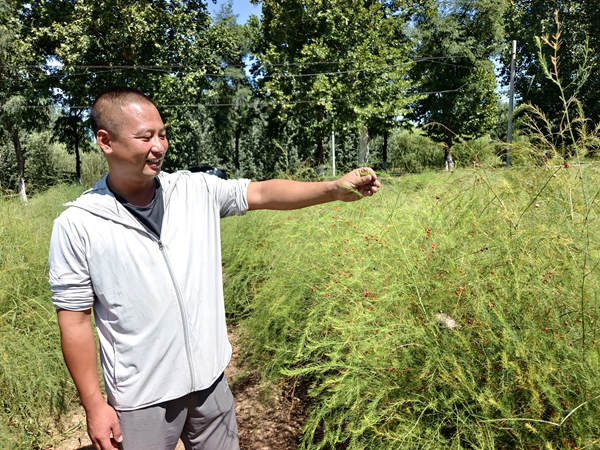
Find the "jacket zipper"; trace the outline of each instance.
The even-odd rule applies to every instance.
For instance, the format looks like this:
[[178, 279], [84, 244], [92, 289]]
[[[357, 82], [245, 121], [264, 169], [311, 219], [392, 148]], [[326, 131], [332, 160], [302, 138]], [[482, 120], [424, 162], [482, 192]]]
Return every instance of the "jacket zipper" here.
[[184, 331], [184, 341], [190, 377], [190, 392], [194, 391], [195, 370], [193, 360], [191, 356], [189, 330], [187, 320], [187, 316], [185, 307], [178, 283], [177, 282], [169, 259], [166, 250], [165, 250], [161, 240], [152, 235], [151, 234], [152, 239], [155, 239], [166, 263], [171, 280], [175, 289]]

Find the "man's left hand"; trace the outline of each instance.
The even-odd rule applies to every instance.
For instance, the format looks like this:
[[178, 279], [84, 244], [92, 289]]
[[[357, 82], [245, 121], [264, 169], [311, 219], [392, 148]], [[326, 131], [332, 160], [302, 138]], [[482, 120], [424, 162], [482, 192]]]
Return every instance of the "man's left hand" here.
[[364, 197], [368, 197], [374, 195], [377, 191], [381, 184], [378, 179], [376, 173], [370, 168], [364, 167], [353, 170], [337, 180], [338, 186], [336, 194], [336, 199], [342, 201], [349, 202], [358, 200]]

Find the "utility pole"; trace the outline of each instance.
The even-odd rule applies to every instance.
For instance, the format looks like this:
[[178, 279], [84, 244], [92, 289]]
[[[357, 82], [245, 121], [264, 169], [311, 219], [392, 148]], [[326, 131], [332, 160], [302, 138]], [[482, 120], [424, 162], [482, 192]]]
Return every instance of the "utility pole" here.
[[332, 131], [331, 138], [331, 146], [332, 166], [332, 176], [335, 177], [336, 175], [336, 168], [335, 149], [335, 135], [334, 131]]
[[507, 151], [506, 162], [506, 166], [510, 168], [511, 164], [510, 145], [512, 142], [513, 114], [514, 108], [514, 90], [515, 68], [516, 53], [517, 41], [513, 39], [512, 44], [512, 48], [511, 71], [510, 77], [509, 98], [508, 125], [507, 140], [508, 146]]

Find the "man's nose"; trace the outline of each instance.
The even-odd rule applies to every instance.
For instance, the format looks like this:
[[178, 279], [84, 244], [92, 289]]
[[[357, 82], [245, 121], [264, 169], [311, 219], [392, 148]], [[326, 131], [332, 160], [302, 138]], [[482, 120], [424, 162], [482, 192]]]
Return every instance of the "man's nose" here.
[[166, 138], [162, 139], [158, 136], [153, 138], [151, 150], [157, 152], [162, 153], [166, 152], [166, 151], [168, 147], [168, 142]]

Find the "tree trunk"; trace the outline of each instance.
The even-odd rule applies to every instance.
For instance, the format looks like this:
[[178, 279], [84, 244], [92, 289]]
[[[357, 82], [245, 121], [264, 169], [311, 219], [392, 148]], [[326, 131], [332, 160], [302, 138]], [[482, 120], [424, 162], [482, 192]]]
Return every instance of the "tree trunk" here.
[[387, 163], [388, 145], [389, 131], [385, 129], [383, 137], [382, 159], [382, 170], [387, 170]]
[[19, 182], [18, 192], [20, 196], [23, 203], [27, 206], [28, 202], [27, 197], [25, 186], [25, 182], [24, 178], [20, 177]]
[[369, 158], [369, 146], [370, 138], [368, 133], [368, 129], [365, 127], [360, 137], [359, 161], [359, 165], [363, 165], [367, 163]]
[[234, 148], [235, 146], [234, 153], [234, 163], [236, 170], [236, 177], [239, 178], [240, 176], [240, 158], [239, 145], [240, 141], [241, 129], [240, 128], [236, 128], [234, 132], [235, 137]]
[[316, 162], [316, 171], [319, 176], [323, 174], [324, 150], [324, 139], [322, 127], [323, 117], [322, 113], [320, 113], [318, 119], [319, 127], [317, 147]]
[[454, 163], [452, 157], [451, 150], [453, 142], [453, 136], [451, 132], [448, 132], [447, 135], [446, 142], [444, 146], [444, 150], [445, 156], [444, 154], [445, 168], [446, 170], [452, 172], [454, 169]]
[[25, 161], [19, 135], [18, 129], [12, 125], [9, 125], [9, 129], [15, 152], [17, 165], [17, 174], [18, 182], [17, 191], [21, 198], [24, 204], [27, 205], [27, 197], [25, 187], [24, 172], [25, 174]]
[[72, 115], [72, 109], [70, 112], [70, 118], [74, 141], [74, 148], [76, 164], [76, 178], [79, 185], [81, 185], [81, 161], [79, 145], [79, 140], [77, 115]]

